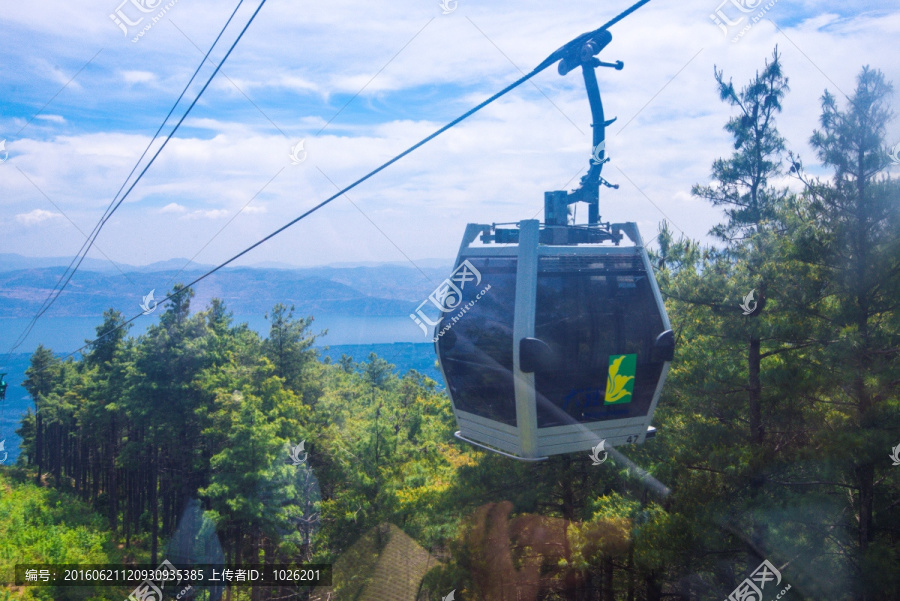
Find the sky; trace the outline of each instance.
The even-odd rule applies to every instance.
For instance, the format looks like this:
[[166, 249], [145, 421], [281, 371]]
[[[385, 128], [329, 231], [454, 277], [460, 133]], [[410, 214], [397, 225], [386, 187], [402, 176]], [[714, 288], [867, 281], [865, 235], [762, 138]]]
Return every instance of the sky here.
[[[103, 230], [89, 256], [136, 266], [177, 258], [218, 265], [520, 77], [569, 40], [600, 25], [629, 6], [629, 0], [547, 1], [399, 0], [378, 3], [358, 0], [268, 0], [187, 118]], [[618, 117], [607, 131], [605, 178], [621, 187], [600, 190], [603, 221], [636, 221], [650, 246], [664, 218], [676, 232], [710, 244], [709, 230], [723, 219], [720, 209], [690, 195], [691, 185], [708, 183], [712, 161], [733, 151], [724, 124], [734, 111], [719, 99], [713, 75], [716, 67], [742, 87], [778, 48], [791, 89], [777, 122], [788, 148], [801, 155], [810, 171], [826, 177], [807, 141], [818, 124], [822, 92], [829, 89], [844, 105], [863, 64], [879, 69], [900, 88], [900, 2], [789, 0], [654, 0], [612, 28], [613, 40], [599, 58], [624, 61], [624, 70], [597, 69], [607, 118]], [[38, 4], [4, 0], [0, 21], [4, 49], [0, 72], [0, 251], [30, 256], [74, 256], [121, 186], [238, 3], [206, 0], [47, 0]], [[272, 262], [299, 266], [454, 258], [466, 223], [502, 223], [542, 217], [543, 191], [575, 188], [591, 157], [590, 111], [579, 70], [562, 77], [552, 67], [327, 206], [244, 256], [237, 264]], [[259, 5], [259, 0], [246, 0], [163, 131], [171, 130]], [[889, 125], [888, 141], [900, 143], [900, 120]], [[797, 186], [786, 176], [778, 185]]]

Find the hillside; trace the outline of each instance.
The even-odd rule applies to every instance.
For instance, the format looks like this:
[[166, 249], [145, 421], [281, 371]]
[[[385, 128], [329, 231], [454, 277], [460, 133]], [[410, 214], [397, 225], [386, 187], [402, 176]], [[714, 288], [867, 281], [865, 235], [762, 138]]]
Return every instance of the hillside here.
[[[53, 488], [38, 487], [32, 482], [24, 480], [24, 471], [5, 468], [0, 471], [0, 582], [11, 583], [14, 579], [14, 568], [16, 563], [51, 564], [74, 563], [89, 564], [122, 563], [126, 558], [109, 531], [103, 518], [75, 496]], [[22, 598], [65, 600], [86, 599], [123, 599], [127, 594], [126, 588], [94, 587], [87, 586], [74, 588], [30, 588]], [[137, 549], [133, 546], [128, 552], [134, 554]], [[0, 588], [0, 599], [4, 598]]]

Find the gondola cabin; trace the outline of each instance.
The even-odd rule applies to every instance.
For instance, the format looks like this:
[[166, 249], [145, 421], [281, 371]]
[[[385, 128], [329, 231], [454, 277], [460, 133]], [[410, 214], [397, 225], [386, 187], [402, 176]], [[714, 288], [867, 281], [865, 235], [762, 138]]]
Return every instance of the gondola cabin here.
[[[622, 70], [623, 62], [607, 63], [595, 58], [613, 39], [607, 28], [646, 2], [640, 2], [602, 28], [578, 37], [553, 53], [539, 68], [558, 62], [558, 71], [563, 76], [580, 66], [591, 108], [593, 136], [590, 165], [577, 190], [545, 192], [543, 224], [529, 219], [510, 227], [468, 224], [453, 272], [430, 300], [442, 311], [435, 327], [436, 352], [447, 385], [462, 440], [517, 459], [533, 460], [595, 448], [601, 441], [609, 446], [642, 442], [655, 431], [650, 425], [674, 351], [674, 337], [644, 245], [635, 223], [613, 224], [601, 222], [599, 214], [599, 187], [619, 188], [600, 175], [607, 158], [605, 130], [615, 119], [606, 121], [595, 71], [599, 66]], [[582, 202], [588, 205], [588, 223], [576, 226], [570, 216], [570, 205]]]
[[[540, 459], [546, 456], [588, 450], [604, 439], [609, 446], [645, 440], [674, 350], [674, 338], [648, 258], [635, 223], [613, 224], [608, 230], [612, 240], [595, 241], [597, 230], [588, 228], [540, 226], [538, 221], [528, 220], [511, 229], [469, 224], [452, 275], [446, 282], [443, 317], [435, 328], [436, 350], [457, 420], [459, 439], [521, 459]], [[632, 244], [619, 246], [623, 231]]]

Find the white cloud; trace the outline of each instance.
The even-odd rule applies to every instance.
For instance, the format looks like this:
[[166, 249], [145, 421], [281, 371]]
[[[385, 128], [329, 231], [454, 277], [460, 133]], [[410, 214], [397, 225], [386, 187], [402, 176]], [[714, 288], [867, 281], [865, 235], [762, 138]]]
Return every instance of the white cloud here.
[[[460, 1], [457, 11], [443, 17], [438, 3], [403, 0], [377, 6], [358, 0], [309, 0], [300, 11], [290, 0], [270, 0], [180, 131], [100, 235], [124, 262], [141, 263], [192, 255], [252, 198], [252, 202], [203, 253], [206, 263], [232, 255], [305, 211], [517, 78], [568, 39], [598, 25], [631, 3], [576, 0], [563, 6], [534, 0]], [[816, 162], [806, 141], [817, 124], [822, 90], [851, 92], [862, 64], [880, 68], [900, 87], [900, 59], [890, 49], [900, 31], [900, 10], [865, 13], [863, 3], [779, 3], [738, 42], [730, 44], [708, 17], [720, 0], [691, 0], [681, 3], [651, 3], [615, 27], [604, 61], [624, 60], [624, 71], [598, 71], [607, 118], [618, 117], [608, 134], [609, 163], [603, 174], [621, 189], [600, 192], [603, 220], [636, 220], [649, 241], [664, 213], [689, 235], [702, 240], [721, 212], [689, 195], [691, 184], [707, 182], [712, 161], [731, 152], [729, 135], [721, 129], [733, 111], [718, 100], [712, 75], [714, 64], [742, 87], [778, 43], [792, 87], [777, 122], [790, 147]], [[453, 256], [466, 222], [514, 221], [540, 214], [545, 190], [575, 188], [589, 158], [591, 116], [579, 72], [561, 77], [550, 68], [528, 83], [355, 189], [331, 205], [254, 251], [250, 261], [281, 260], [287, 255], [308, 263], [403, 259], [393, 244], [412, 257]], [[116, 7], [100, 0], [84, 0], [90, 10], [57, 0], [48, 0], [46, 10], [56, 18], [35, 20], [26, 5], [11, 4], [0, 19], [8, 32], [10, 72], [30, 73], [42, 92], [26, 101], [41, 107], [102, 47], [96, 59], [47, 108], [65, 122], [45, 119], [45, 126], [66, 125], [63, 135], [28, 129], [15, 139], [15, 163], [35, 184], [11, 169], [0, 168], [0, 209], [9, 219], [42, 199], [36, 185], [88, 232], [127, 176], [155, 128], [205, 52], [230, 10], [211, 0], [178, 3], [138, 44], [131, 44], [106, 16]], [[47, 246], [39, 231], [0, 242], [0, 250], [26, 253]], [[289, 148], [302, 137], [309, 157], [300, 165], [290, 165]], [[40, 39], [44, 64], [23, 50], [28, 39]], [[358, 91], [360, 95], [317, 137], [315, 133]], [[887, 137], [900, 140], [900, 123], [893, 124]], [[138, 116], [151, 125], [126, 130]], [[81, 246], [75, 230], [64, 243]], [[0, 117], [4, 133], [15, 130]]]
[[227, 82], [219, 82], [222, 87], [236, 87], [244, 93], [248, 93], [256, 89], [274, 89], [281, 88], [303, 93], [310, 92], [321, 92], [321, 85], [301, 76], [284, 74], [279, 74], [263, 79], [229, 77]]
[[36, 115], [35, 119], [52, 122], [53, 123], [62, 124], [66, 123], [66, 119], [63, 116], [51, 114], [42, 115]]
[[125, 82], [130, 84], [141, 83], [147, 83], [154, 82], [157, 78], [155, 73], [148, 71], [123, 71], [121, 74], [122, 78]]
[[158, 211], [161, 213], [184, 213], [188, 210], [183, 206], [177, 203], [170, 203], [165, 206]]
[[25, 225], [36, 225], [51, 220], [62, 218], [62, 214], [41, 209], [35, 209], [30, 212], [16, 215], [15, 217], [18, 222]]
[[214, 209], [212, 210], [197, 210], [185, 215], [184, 219], [219, 219], [227, 217], [231, 215], [231, 211], [224, 209]]

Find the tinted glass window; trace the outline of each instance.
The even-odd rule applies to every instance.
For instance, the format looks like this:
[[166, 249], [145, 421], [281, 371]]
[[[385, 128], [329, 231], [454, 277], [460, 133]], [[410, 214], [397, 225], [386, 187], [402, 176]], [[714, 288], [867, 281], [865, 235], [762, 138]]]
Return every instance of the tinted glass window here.
[[[664, 329], [647, 276], [639, 257], [608, 258], [564, 256], [541, 258], [538, 281], [535, 336], [549, 345], [555, 355], [552, 370], [535, 373], [539, 427], [641, 416], [647, 414], [662, 368], [662, 363], [650, 363], [650, 353], [654, 340]], [[610, 359], [622, 355], [636, 355], [632, 394], [622, 402], [611, 404], [605, 402]], [[623, 366], [621, 373], [629, 373]]]
[[439, 355], [453, 403], [457, 409], [515, 426], [516, 422], [515, 401], [512, 372], [513, 366], [512, 345], [516, 268], [516, 258], [468, 258], [469, 263], [481, 277], [481, 282], [467, 281], [465, 287], [457, 286], [463, 298], [453, 310], [445, 312], [437, 328]]

